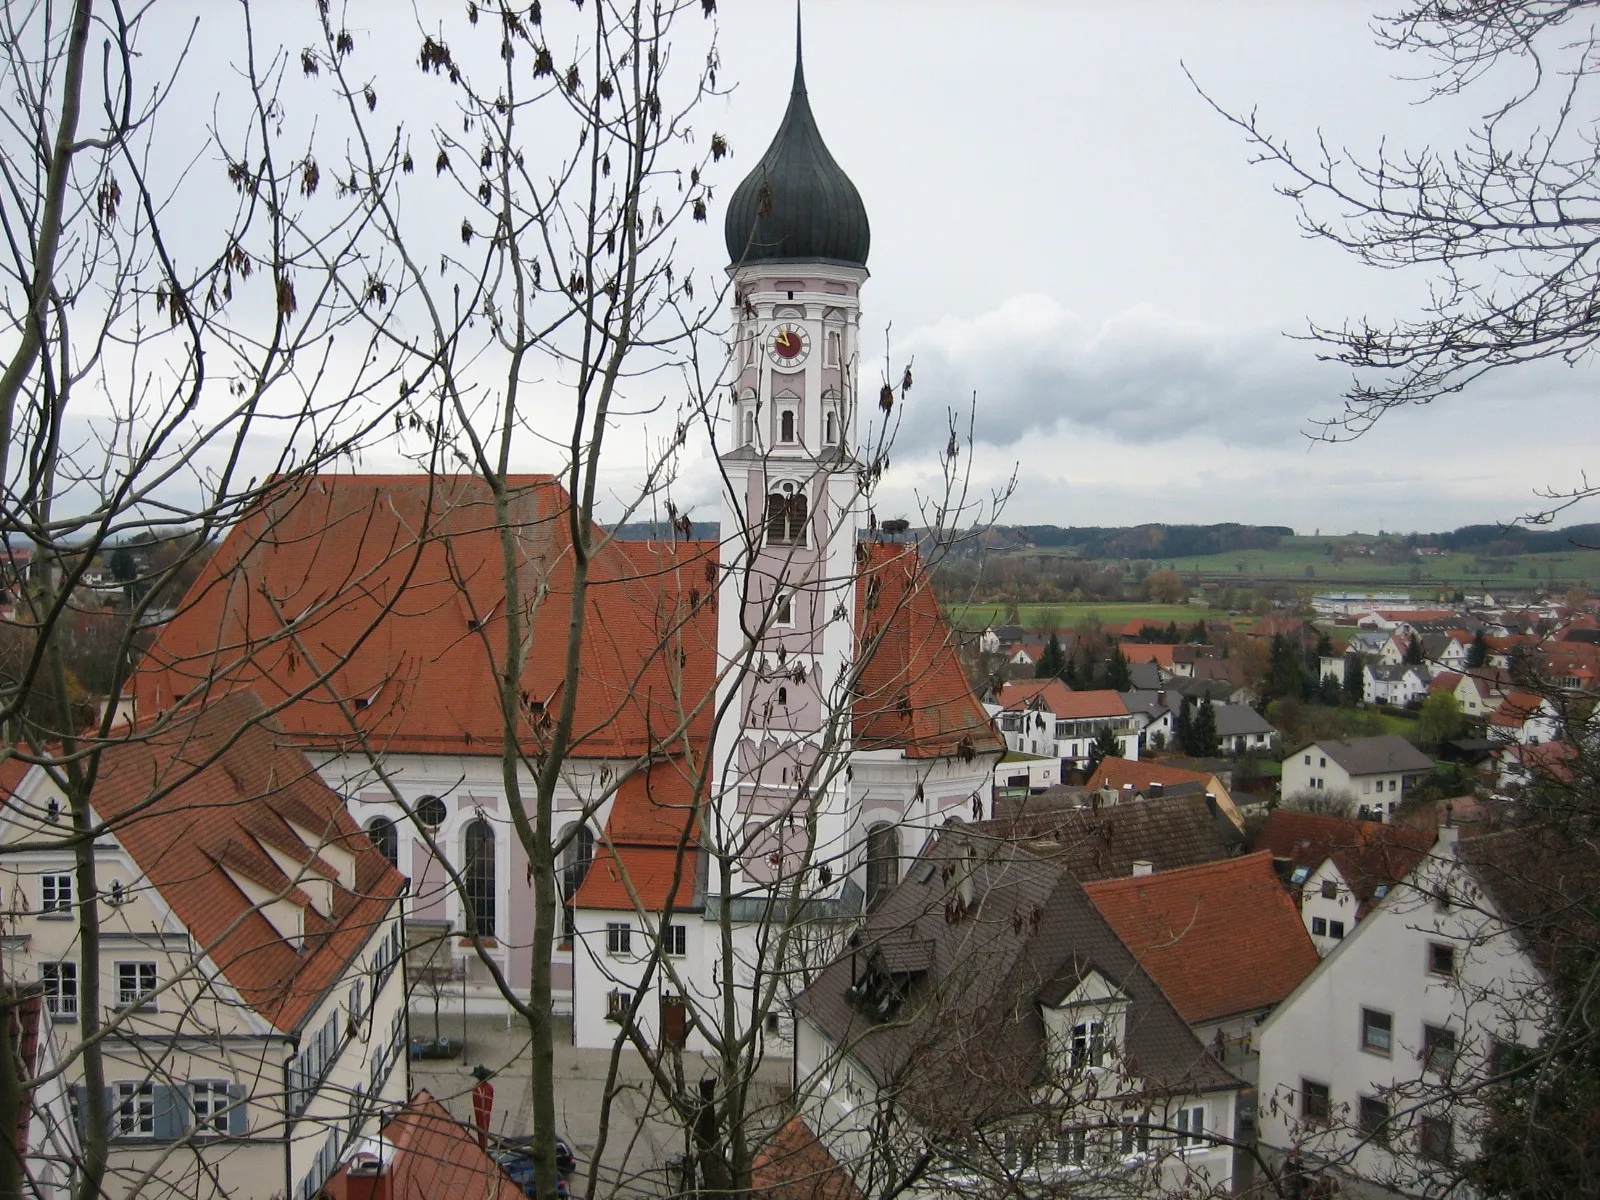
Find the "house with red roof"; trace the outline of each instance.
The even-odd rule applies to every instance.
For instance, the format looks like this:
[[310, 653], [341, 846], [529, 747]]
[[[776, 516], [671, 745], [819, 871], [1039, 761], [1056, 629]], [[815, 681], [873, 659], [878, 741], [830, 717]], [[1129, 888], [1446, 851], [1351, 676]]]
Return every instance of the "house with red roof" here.
[[1009, 681], [1002, 685], [992, 704], [986, 706], [1010, 751], [1059, 759], [1062, 772], [1086, 766], [1093, 741], [1106, 729], [1113, 730], [1126, 757], [1138, 758], [1139, 732], [1145, 722], [1130, 712], [1122, 696], [1114, 690], [1073, 690], [1058, 678]]
[[1111, 926], [1213, 1055], [1253, 1085], [1256, 1078], [1255, 1028], [1321, 961], [1294, 903], [1281, 885], [1270, 854], [1265, 851], [1200, 865], [1084, 883], [1084, 889]]
[[1560, 713], [1549, 697], [1525, 691], [1515, 691], [1507, 694], [1490, 716], [1487, 727], [1488, 737], [1493, 740], [1533, 745], [1560, 740], [1563, 728]]
[[1108, 756], [1101, 761], [1084, 786], [1087, 790], [1125, 798], [1147, 798], [1189, 790], [1207, 795], [1237, 829], [1243, 829], [1243, 818], [1223, 781], [1216, 774], [1179, 768], [1154, 760], [1138, 760]]
[[1256, 839], [1254, 850], [1269, 853], [1283, 882], [1297, 902], [1303, 922], [1318, 952], [1326, 955], [1346, 937], [1374, 903], [1410, 872], [1433, 842], [1433, 831], [1420, 831], [1408, 826], [1355, 820], [1285, 808], [1274, 809]]
[[[73, 851], [60, 819], [63, 799], [41, 767], [28, 770], [10, 799], [0, 829], [5, 894], [22, 907], [7, 949], [12, 975], [36, 980], [65, 1050], [76, 1047], [87, 975], [76, 913], [85, 902], [100, 906], [99, 997], [106, 1088], [99, 1099], [112, 1126], [107, 1194], [120, 1195], [149, 1173], [161, 1189], [184, 1196], [275, 1195], [311, 1200], [376, 1108], [403, 1102], [407, 1092], [407, 1026], [400, 908], [407, 881], [369, 840], [307, 758], [248, 691], [175, 712], [104, 750], [91, 799], [99, 896], [78, 896]], [[80, 1114], [91, 1112], [81, 1057], [72, 1057], [65, 1068]]]

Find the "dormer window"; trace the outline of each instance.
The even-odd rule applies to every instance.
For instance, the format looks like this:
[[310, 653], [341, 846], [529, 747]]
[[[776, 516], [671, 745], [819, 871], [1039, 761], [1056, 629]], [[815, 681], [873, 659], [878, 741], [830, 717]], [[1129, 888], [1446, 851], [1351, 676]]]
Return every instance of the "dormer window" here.
[[1077, 1023], [1073, 1026], [1071, 1049], [1071, 1065], [1074, 1072], [1103, 1066], [1105, 1057], [1105, 1023], [1098, 1019], [1088, 1019]]

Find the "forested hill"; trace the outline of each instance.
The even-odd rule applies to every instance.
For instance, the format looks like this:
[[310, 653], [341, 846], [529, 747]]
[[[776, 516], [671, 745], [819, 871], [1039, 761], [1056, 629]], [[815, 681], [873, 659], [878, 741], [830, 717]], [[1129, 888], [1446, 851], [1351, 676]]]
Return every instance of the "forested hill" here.
[[1088, 559], [1135, 558], [1171, 558], [1225, 553], [1242, 549], [1259, 550], [1276, 549], [1282, 538], [1293, 536], [1293, 528], [1226, 523], [1207, 526], [1151, 524], [1129, 527], [1060, 527], [1052, 525], [997, 526], [990, 544], [997, 549], [1008, 542], [1040, 548], [1066, 550]]

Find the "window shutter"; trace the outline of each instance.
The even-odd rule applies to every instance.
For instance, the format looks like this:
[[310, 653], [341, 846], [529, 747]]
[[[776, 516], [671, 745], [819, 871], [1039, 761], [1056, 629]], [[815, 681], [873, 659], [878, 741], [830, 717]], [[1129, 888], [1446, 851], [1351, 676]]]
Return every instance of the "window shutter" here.
[[104, 1104], [107, 1117], [109, 1136], [114, 1139], [118, 1136], [119, 1124], [116, 1090], [114, 1086], [107, 1086], [103, 1089], [104, 1095]]
[[86, 1126], [87, 1106], [87, 1087], [81, 1083], [72, 1085], [75, 1104], [74, 1114], [80, 1143], [87, 1140]]
[[154, 1136], [159, 1140], [170, 1141], [180, 1139], [186, 1132], [189, 1107], [187, 1087], [154, 1084]]
[[242, 1084], [230, 1084], [228, 1090], [229, 1103], [233, 1105], [228, 1114], [228, 1132], [231, 1137], [244, 1137], [248, 1134], [246, 1092]]

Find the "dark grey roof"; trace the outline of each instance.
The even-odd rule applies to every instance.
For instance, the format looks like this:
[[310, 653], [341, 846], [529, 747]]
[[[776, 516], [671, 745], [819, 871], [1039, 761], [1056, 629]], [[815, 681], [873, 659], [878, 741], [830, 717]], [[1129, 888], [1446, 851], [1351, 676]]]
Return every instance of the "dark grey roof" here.
[[1364, 775], [1385, 772], [1411, 772], [1432, 770], [1432, 760], [1399, 734], [1375, 737], [1335, 741], [1316, 741], [1315, 745], [1350, 775]]
[[[844, 1046], [881, 1086], [895, 1086], [897, 1100], [931, 1134], [963, 1134], [1034, 1104], [1033, 1088], [1048, 1077], [1047, 1044], [1040, 1004], [1056, 1002], [1093, 969], [1128, 998], [1125, 1049], [1131, 1072], [1153, 1092], [1182, 1094], [1238, 1088], [1242, 1085], [1214, 1060], [1063, 865], [967, 827], [944, 830], [910, 869], [903, 881], [866, 920], [848, 949], [798, 999], [795, 1007], [837, 1045]], [[931, 966], [915, 976], [902, 977], [903, 994], [886, 1023], [847, 993], [882, 946], [920, 943], [932, 945]], [[958, 898], [962, 877], [970, 872], [972, 904], [964, 907]]]
[[1149, 861], [1157, 871], [1199, 865], [1231, 856], [1231, 849], [1201, 791], [1092, 807], [1094, 793], [1068, 786], [1062, 786], [996, 805], [996, 819], [971, 827], [980, 834], [1016, 841], [1032, 855], [1053, 861], [1083, 882], [1130, 875], [1134, 861]]
[[796, 65], [790, 103], [776, 135], [758, 164], [734, 191], [725, 216], [725, 241], [731, 261], [736, 264], [763, 261], [818, 261], [865, 267], [870, 246], [870, 228], [866, 210], [857, 189], [827, 150], [810, 109], [804, 80], [797, 15]]
[[1235, 736], [1251, 734], [1275, 734], [1279, 732], [1262, 715], [1249, 705], [1233, 704], [1221, 704], [1213, 707], [1216, 723], [1216, 731], [1219, 736]]
[[1129, 674], [1136, 690], [1149, 690], [1162, 688], [1163, 683], [1161, 671], [1157, 664], [1152, 661], [1129, 664]]

